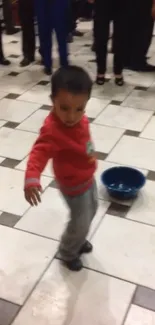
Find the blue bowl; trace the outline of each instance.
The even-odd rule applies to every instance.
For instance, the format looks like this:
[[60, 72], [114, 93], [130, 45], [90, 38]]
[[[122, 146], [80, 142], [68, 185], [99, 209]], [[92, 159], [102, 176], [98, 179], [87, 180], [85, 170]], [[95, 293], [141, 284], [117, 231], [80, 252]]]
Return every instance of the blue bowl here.
[[138, 193], [139, 191], [145, 184], [146, 179], [144, 175], [139, 171], [133, 168], [128, 167], [124, 167], [118, 166], [120, 167], [115, 167], [105, 170], [101, 176], [101, 180], [102, 182], [105, 186], [110, 195], [118, 199], [122, 200], [131, 199], [135, 197]]

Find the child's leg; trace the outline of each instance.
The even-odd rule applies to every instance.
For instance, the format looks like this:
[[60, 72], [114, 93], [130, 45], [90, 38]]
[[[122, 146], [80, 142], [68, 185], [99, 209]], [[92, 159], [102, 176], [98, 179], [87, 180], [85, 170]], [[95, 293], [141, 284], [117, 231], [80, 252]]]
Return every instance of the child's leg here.
[[67, 203], [71, 211], [70, 220], [66, 229], [62, 237], [62, 240], [60, 246], [60, 251], [62, 258], [66, 261], [71, 261], [79, 257], [80, 250], [85, 243], [86, 239], [92, 220], [96, 213], [97, 209], [97, 195], [96, 184], [95, 181], [91, 188], [83, 194], [75, 197], [64, 196]]
[[114, 3], [114, 26], [113, 41], [114, 59], [114, 74], [117, 75], [122, 75], [123, 65], [123, 36], [124, 26], [123, 22], [124, 16], [124, 0], [118, 0], [117, 3], [117, 5], [115, 5], [115, 1], [113, 1]]
[[52, 65], [51, 55], [52, 47], [52, 34], [51, 36], [52, 31], [51, 12], [51, 4], [49, 0], [35, 0], [35, 9], [37, 18], [39, 34], [40, 44], [40, 49], [43, 60], [44, 66], [48, 69], [50, 70]]
[[68, 64], [68, 50], [67, 45], [68, 27], [68, 23], [69, 7], [68, 0], [54, 0], [52, 6], [52, 19], [54, 28], [56, 33], [58, 45], [59, 49], [60, 61], [61, 66], [67, 66]]

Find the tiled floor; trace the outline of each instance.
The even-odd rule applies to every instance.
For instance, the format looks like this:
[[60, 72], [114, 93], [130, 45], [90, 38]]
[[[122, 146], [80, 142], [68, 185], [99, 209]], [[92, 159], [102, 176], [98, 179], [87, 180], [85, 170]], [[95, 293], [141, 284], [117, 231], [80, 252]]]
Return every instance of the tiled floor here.
[[[126, 83], [122, 88], [115, 87], [112, 76], [112, 54], [108, 59], [108, 75], [111, 79], [104, 87], [98, 87], [94, 85], [92, 96], [87, 106], [87, 113], [91, 123], [91, 129], [94, 140], [99, 161], [96, 176], [98, 188], [99, 209], [92, 225], [89, 237], [95, 248], [91, 255], [83, 257], [84, 268], [82, 272], [74, 274], [66, 270], [61, 264], [56, 254], [61, 234], [67, 221], [68, 211], [57, 189], [50, 162], [43, 173], [42, 180], [44, 192], [42, 198], [42, 204], [36, 208], [30, 209], [23, 196], [23, 184], [25, 167], [29, 150], [36, 137], [42, 122], [50, 110], [50, 87], [49, 78], [43, 74], [42, 69], [38, 62], [24, 69], [19, 68], [21, 53], [20, 35], [11, 36], [4, 36], [5, 53], [12, 61], [12, 66], [5, 68], [0, 67], [0, 325], [86, 325], [155, 325], [155, 115], [155, 73], [136, 73], [129, 71], [124, 72]], [[147, 177], [146, 185], [136, 200], [120, 202], [110, 199], [100, 180], [100, 176], [103, 170], [119, 164], [135, 166], [141, 170]], [[94, 80], [96, 67], [94, 62], [94, 55], [91, 51], [91, 23], [82, 23], [79, 27], [85, 31], [84, 37], [76, 40], [70, 47], [71, 61], [86, 68]], [[155, 39], [150, 50], [151, 61], [155, 63]], [[58, 65], [56, 47], [54, 49], [55, 69]]]

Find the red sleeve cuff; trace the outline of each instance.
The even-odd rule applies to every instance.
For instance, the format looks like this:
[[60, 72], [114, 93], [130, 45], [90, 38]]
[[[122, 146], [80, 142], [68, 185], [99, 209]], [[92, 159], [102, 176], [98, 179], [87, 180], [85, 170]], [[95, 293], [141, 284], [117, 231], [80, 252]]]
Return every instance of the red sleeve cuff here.
[[25, 186], [24, 187], [25, 189], [31, 187], [36, 187], [41, 188], [40, 181], [38, 178], [29, 178], [25, 179]]

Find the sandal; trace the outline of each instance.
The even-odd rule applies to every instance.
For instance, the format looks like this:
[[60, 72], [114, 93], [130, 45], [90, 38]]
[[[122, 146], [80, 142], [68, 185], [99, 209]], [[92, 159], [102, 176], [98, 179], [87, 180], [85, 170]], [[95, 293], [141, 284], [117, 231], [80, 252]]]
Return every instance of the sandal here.
[[115, 80], [115, 84], [118, 86], [123, 86], [124, 85], [124, 81], [123, 77], [122, 77], [117, 78], [116, 76]]
[[101, 77], [97, 76], [96, 80], [96, 84], [99, 85], [104, 85], [105, 81], [105, 77]]

